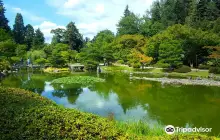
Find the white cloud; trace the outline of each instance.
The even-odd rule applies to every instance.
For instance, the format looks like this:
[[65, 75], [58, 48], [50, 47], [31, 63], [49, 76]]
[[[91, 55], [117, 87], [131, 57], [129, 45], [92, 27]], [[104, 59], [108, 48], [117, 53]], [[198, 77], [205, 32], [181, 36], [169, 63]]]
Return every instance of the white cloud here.
[[106, 29], [113, 30], [111, 31], [116, 32], [116, 25], [120, 19], [123, 14], [126, 5], [128, 4], [131, 11], [135, 12], [134, 13], [142, 15], [145, 14], [146, 10], [149, 9], [152, 4], [153, 0], [105, 0], [107, 1], [101, 0], [93, 0], [89, 1], [83, 0], [46, 0], [49, 5], [57, 9], [57, 14], [67, 17], [69, 20], [75, 22], [81, 33], [86, 37], [86, 36], [91, 38], [92, 37], [100, 31]]
[[22, 9], [17, 7], [7, 6], [7, 8], [9, 8], [15, 13], [20, 13], [24, 16], [28, 18], [32, 21], [36, 21], [35, 22], [37, 21], [40, 22], [46, 20], [46, 18], [38, 16], [34, 14]]
[[80, 2], [80, 0], [67, 0], [64, 4], [64, 6], [63, 4], [64, 8], [73, 8], [79, 4]]
[[96, 6], [96, 10], [95, 8], [96, 12], [101, 13], [103, 13], [105, 9], [104, 4], [97, 4]]
[[44, 33], [44, 37], [45, 37], [47, 43], [50, 43], [52, 39], [52, 35], [53, 36], [50, 32], [51, 32], [51, 30], [59, 28], [65, 29], [65, 26], [58, 25], [55, 23], [49, 21], [45, 21], [43, 22], [39, 25], [34, 26], [34, 29], [40, 28], [40, 30]]

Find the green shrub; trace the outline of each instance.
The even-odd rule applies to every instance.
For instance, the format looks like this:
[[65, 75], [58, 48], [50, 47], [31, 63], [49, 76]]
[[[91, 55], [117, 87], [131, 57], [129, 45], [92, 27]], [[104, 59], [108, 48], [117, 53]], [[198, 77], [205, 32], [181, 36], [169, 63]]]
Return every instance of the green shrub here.
[[141, 64], [139, 63], [136, 63], [132, 64], [132, 67], [135, 68], [140, 68], [141, 66]]
[[38, 139], [55, 139], [53, 140], [62, 139], [86, 139], [90, 140], [97, 139], [128, 139], [125, 133], [117, 128], [113, 121], [88, 113], [83, 113], [78, 111], [74, 109], [66, 109], [57, 105], [51, 101], [37, 94], [23, 90], [19, 89], [7, 88], [0, 87], [0, 140], [13, 139], [29, 139], [33, 140]]
[[169, 68], [170, 66], [171, 65], [167, 63], [163, 63], [159, 62], [153, 66], [156, 66], [154, 67], [163, 68]]
[[191, 72], [191, 68], [188, 66], [183, 65], [183, 66], [179, 68], [174, 70], [175, 72], [182, 73], [186, 73]]
[[209, 73], [220, 74], [220, 67], [212, 67], [209, 69]]
[[118, 60], [117, 63], [121, 64], [125, 64], [124, 60]]
[[199, 65], [199, 67], [197, 68], [201, 69], [205, 69], [206, 70], [210, 68], [210, 66], [208, 65]]

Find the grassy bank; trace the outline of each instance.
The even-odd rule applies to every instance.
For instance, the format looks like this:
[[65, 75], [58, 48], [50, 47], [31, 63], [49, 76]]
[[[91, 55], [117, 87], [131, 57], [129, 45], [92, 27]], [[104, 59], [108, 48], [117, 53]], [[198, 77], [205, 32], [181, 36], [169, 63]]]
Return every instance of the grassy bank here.
[[0, 140], [13, 139], [148, 139], [165, 139], [163, 140], [171, 139], [175, 140], [180, 139], [216, 139], [218, 138], [199, 135], [177, 135], [169, 136], [163, 133], [161, 129], [152, 130], [148, 127], [142, 124], [129, 124], [119, 123], [109, 118], [103, 118], [92, 114], [86, 113], [81, 112], [74, 109], [66, 109], [43, 97], [31, 92], [19, 89], [9, 88], [0, 87], [0, 109], [1, 107], [0, 116]]
[[119, 71], [123, 72], [127, 71], [125, 72], [143, 72], [143, 74], [145, 73], [149, 73], [155, 77], [162, 77], [166, 75], [167, 73], [169, 78], [170, 77], [177, 77], [181, 78], [196, 77], [206, 78], [210, 75], [209, 74], [208, 70], [200, 70], [196, 71], [194, 70], [190, 72], [186, 73], [168, 72], [170, 73], [168, 73], [164, 70], [160, 68], [152, 68], [141, 70], [143, 69], [135, 69], [130, 67], [124, 66], [108, 66], [110, 67], [105, 67], [101, 68], [105, 71], [110, 72], [119, 72]]

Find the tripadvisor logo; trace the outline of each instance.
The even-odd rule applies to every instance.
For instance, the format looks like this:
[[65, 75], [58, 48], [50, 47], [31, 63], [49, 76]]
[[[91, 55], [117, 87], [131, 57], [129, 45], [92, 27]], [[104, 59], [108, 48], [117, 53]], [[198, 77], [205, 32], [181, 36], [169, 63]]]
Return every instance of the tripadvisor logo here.
[[167, 125], [165, 128], [165, 132], [170, 135], [175, 133], [175, 129], [174, 126], [170, 125]]
[[196, 128], [198, 127], [190, 128], [176, 127], [175, 127], [172, 125], [167, 125], [165, 128], [165, 132], [170, 135], [174, 134], [175, 132], [178, 133], [202, 133], [205, 132], [203, 133], [211, 132], [212, 128], [202, 128], [204, 127]]

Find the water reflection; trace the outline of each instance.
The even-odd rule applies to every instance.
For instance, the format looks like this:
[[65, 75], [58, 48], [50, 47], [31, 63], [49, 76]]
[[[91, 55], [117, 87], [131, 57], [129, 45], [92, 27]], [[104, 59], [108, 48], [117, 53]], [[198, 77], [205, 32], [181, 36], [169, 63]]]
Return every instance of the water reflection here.
[[[13, 75], [8, 77], [2, 81], [3, 86], [18, 87], [34, 91], [56, 102], [57, 104], [62, 105], [68, 108], [76, 108], [83, 111], [97, 114], [106, 117], [112, 112], [117, 120], [132, 120], [137, 121], [141, 119], [146, 121], [151, 124], [160, 123], [165, 125], [170, 124], [182, 127], [209, 127], [213, 128], [213, 134], [218, 134], [220, 131], [220, 88], [215, 87], [195, 86], [175, 86], [161, 85], [160, 83], [137, 80], [130, 81], [129, 76], [122, 74], [100, 74], [99, 77], [106, 79], [106, 83], [98, 83], [90, 87], [82, 87], [79, 85], [52, 85], [51, 81], [59, 76], [36, 74], [25, 74], [21, 75]], [[97, 76], [97, 75], [90, 74], [90, 75]]]

